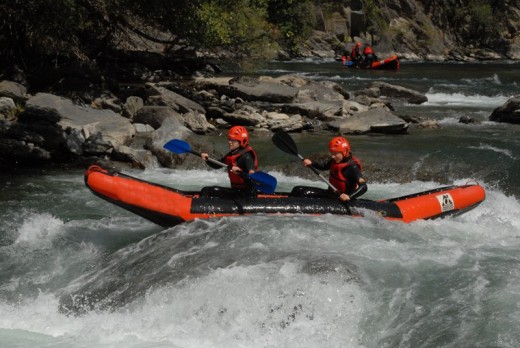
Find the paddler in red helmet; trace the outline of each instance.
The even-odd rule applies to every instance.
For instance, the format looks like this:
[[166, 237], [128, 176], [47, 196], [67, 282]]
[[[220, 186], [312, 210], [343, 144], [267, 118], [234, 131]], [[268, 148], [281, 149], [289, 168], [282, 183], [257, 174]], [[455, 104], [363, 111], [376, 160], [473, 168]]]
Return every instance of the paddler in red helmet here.
[[[230, 180], [231, 188], [218, 186], [204, 187], [201, 191], [201, 196], [215, 196], [228, 198], [245, 197], [253, 197], [257, 195], [257, 191], [253, 186], [251, 182], [245, 174], [251, 174], [258, 170], [258, 159], [256, 153], [249, 143], [249, 135], [247, 129], [242, 126], [232, 126], [228, 132], [228, 140], [229, 152], [219, 161], [228, 164], [228, 175]], [[207, 161], [209, 157], [208, 153], [202, 152], [201, 156], [213, 169], [221, 168], [219, 166]]]
[[363, 52], [364, 60], [366, 65], [367, 64], [369, 67], [372, 63], [372, 62], [377, 60], [377, 57], [374, 52], [373, 48], [369, 45], [367, 44], [364, 49]]
[[[367, 190], [367, 185], [362, 173], [362, 167], [359, 159], [352, 155], [349, 142], [343, 137], [334, 137], [329, 143], [330, 159], [322, 162], [316, 161], [314, 162], [309, 159], [304, 159], [302, 163], [306, 166], [311, 166], [319, 170], [330, 170], [329, 181], [332, 186], [337, 189], [340, 194], [339, 197], [342, 201], [349, 201], [363, 195]], [[292, 195], [310, 197], [330, 197], [335, 195], [332, 189], [323, 189], [314, 187], [302, 186], [297, 186], [292, 190]]]
[[356, 43], [352, 49], [351, 52], [350, 56], [352, 61], [357, 64], [357, 63], [361, 62], [362, 58], [361, 49], [361, 44], [360, 42], [356, 42]]

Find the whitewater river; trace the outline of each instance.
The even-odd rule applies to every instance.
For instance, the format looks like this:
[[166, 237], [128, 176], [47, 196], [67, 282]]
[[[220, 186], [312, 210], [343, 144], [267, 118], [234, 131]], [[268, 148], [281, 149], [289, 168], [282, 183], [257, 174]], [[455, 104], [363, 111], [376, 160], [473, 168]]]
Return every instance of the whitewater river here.
[[[428, 96], [429, 102], [420, 106], [396, 105], [396, 112], [437, 119], [442, 129], [435, 130], [411, 129], [409, 135], [349, 137], [355, 153], [367, 162], [387, 161], [388, 165], [402, 165], [384, 179], [370, 180], [366, 198], [388, 198], [434, 188], [446, 183], [461, 184], [475, 180], [486, 188], [487, 199], [475, 209], [459, 217], [405, 224], [368, 216], [360, 219], [332, 216], [258, 216], [196, 221], [165, 230], [92, 195], [84, 185], [82, 170], [0, 176], [0, 347], [343, 347], [520, 347], [520, 154], [519, 126], [487, 122], [490, 112], [520, 90], [520, 64], [403, 64], [400, 72], [342, 71], [336, 62], [309, 61], [267, 65], [260, 73], [275, 76], [293, 72], [309, 78], [335, 80], [352, 92], [379, 80], [420, 90]], [[125, 171], [132, 176], [189, 190], [227, 181], [225, 174], [218, 171], [155, 168], [144, 171]], [[298, 184], [322, 185], [317, 179], [292, 176], [276, 168], [276, 164], [302, 165], [263, 139], [257, 139], [259, 155], [279, 180], [279, 190], [284, 191]], [[325, 149], [328, 137], [294, 135], [302, 154]], [[459, 124], [457, 119], [466, 114], [482, 122], [474, 125]]]

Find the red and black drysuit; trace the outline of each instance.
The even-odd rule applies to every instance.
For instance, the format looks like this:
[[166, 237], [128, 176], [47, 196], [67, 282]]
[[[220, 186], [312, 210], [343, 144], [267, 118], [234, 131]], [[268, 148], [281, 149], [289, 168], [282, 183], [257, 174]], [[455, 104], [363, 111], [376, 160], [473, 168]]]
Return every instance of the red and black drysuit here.
[[[227, 153], [220, 161], [228, 165], [228, 175], [230, 180], [231, 188], [218, 186], [204, 187], [201, 191], [201, 196], [206, 197], [215, 196], [223, 198], [250, 197], [257, 196], [257, 192], [247, 175], [251, 170], [255, 172], [258, 168], [258, 161], [256, 153], [250, 145], [246, 147], [240, 147]], [[242, 171], [239, 173], [235, 173], [230, 170], [234, 166], [238, 166]], [[218, 165], [211, 162], [207, 162], [208, 165], [215, 169], [222, 168]]]
[[374, 52], [374, 51], [371, 46], [366, 46], [363, 53], [364, 59], [365, 64], [369, 66], [375, 61], [378, 59]]
[[[340, 163], [336, 163], [332, 158], [324, 162], [314, 162], [313, 160], [312, 166], [319, 170], [330, 170], [329, 181], [340, 193], [345, 193], [349, 196], [351, 200], [360, 196], [367, 191], [367, 186], [363, 179], [361, 183], [360, 181], [363, 178], [361, 170], [361, 164], [357, 158], [350, 156], [343, 159]], [[292, 189], [291, 195], [317, 198], [326, 197], [326, 198], [337, 197], [337, 195], [331, 188], [325, 189], [307, 186], [297, 186]]]

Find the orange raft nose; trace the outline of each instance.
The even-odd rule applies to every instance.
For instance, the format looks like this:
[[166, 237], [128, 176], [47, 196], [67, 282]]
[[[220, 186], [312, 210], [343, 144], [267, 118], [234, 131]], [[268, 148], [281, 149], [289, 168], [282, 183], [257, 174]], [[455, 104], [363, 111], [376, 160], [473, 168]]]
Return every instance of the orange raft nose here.
[[444, 191], [432, 192], [431, 194], [418, 197], [413, 197], [395, 202], [401, 211], [403, 217], [401, 221], [408, 222], [420, 219], [426, 219], [430, 217], [441, 217], [445, 215], [453, 215], [470, 209], [476, 205], [481, 203], [485, 198], [485, 191], [481, 185], [466, 185]]

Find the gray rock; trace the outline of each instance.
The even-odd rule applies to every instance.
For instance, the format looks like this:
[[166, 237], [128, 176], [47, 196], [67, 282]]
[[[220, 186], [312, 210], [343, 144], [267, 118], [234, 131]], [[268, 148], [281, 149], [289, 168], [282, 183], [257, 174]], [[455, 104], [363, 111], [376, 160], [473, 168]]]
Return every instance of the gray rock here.
[[180, 121], [183, 117], [170, 106], [145, 106], [139, 109], [133, 118], [133, 122], [141, 123], [149, 125], [155, 129], [159, 128], [162, 124], [166, 118], [175, 118]]
[[166, 88], [156, 84], [150, 83], [145, 84], [147, 88], [148, 98], [147, 103], [153, 105], [158, 105], [169, 106], [179, 113], [185, 113], [191, 111], [196, 111], [205, 114], [205, 110], [203, 106], [189, 99]]
[[111, 155], [111, 159], [124, 162], [128, 162], [132, 163], [132, 166], [143, 169], [152, 166], [157, 163], [155, 158], [150, 151], [142, 149], [134, 149], [124, 145], [119, 146], [115, 147]]
[[126, 99], [126, 100], [123, 106], [122, 115], [131, 119], [132, 119], [137, 112], [144, 106], [144, 102], [142, 98], [137, 96], [131, 96]]
[[0, 97], [0, 117], [2, 117], [6, 118], [10, 115], [12, 111], [16, 106], [13, 99], [8, 97]]
[[86, 106], [80, 106], [73, 104], [71, 100], [45, 93], [38, 93], [27, 101], [25, 111], [20, 117], [20, 122], [26, 125], [27, 129], [43, 135], [46, 140], [46, 148], [52, 152], [60, 151], [63, 144], [71, 154], [93, 153], [110, 153], [113, 146], [128, 144], [136, 132], [129, 120], [109, 110], [99, 110]]
[[354, 134], [377, 133], [406, 133], [409, 124], [389, 111], [379, 108], [377, 109], [373, 109], [363, 112], [361, 112], [349, 117], [345, 117], [335, 121], [330, 122], [326, 125], [330, 128], [342, 134]]
[[154, 128], [149, 125], [140, 123], [134, 123], [134, 128], [135, 126], [136, 133], [148, 133], [154, 131]]
[[492, 113], [489, 118], [490, 121], [505, 123], [520, 124], [520, 95], [517, 95], [507, 100], [505, 104], [495, 109]]
[[27, 99], [26, 95], [27, 91], [26, 87], [16, 82], [6, 80], [0, 81], [0, 97], [5, 97], [12, 98], [15, 102], [20, 103], [24, 103]]
[[153, 132], [151, 138], [147, 141], [146, 146], [157, 158], [158, 162], [163, 166], [167, 167], [171, 167], [177, 163], [181, 162], [178, 155], [176, 155], [171, 152], [164, 149], [163, 147], [165, 143], [173, 139], [186, 139], [192, 132], [183, 125], [183, 121], [176, 118], [166, 118], [161, 126]]
[[216, 130], [215, 126], [209, 123], [204, 115], [196, 112], [189, 112], [183, 115], [184, 120], [184, 124], [192, 131], [197, 134], [206, 134], [212, 132]]
[[24, 164], [33, 165], [46, 162], [51, 159], [51, 153], [48, 151], [40, 147], [30, 143], [14, 139], [4, 138], [0, 138], [0, 157], [3, 159], [9, 159], [18, 164]]
[[213, 81], [206, 81], [213, 84], [208, 86], [216, 89], [220, 93], [232, 98], [240, 98], [246, 101], [260, 101], [272, 103], [287, 103], [292, 102], [298, 93], [298, 89], [290, 86], [275, 82], [263, 81], [256, 79], [242, 79], [230, 80], [226, 83], [223, 81], [211, 80]]
[[383, 82], [374, 82], [369, 88], [378, 88], [381, 96], [385, 96], [393, 98], [397, 98], [406, 99], [407, 102], [411, 104], [421, 104], [428, 101], [427, 97], [419, 92], [400, 86], [390, 84]]

